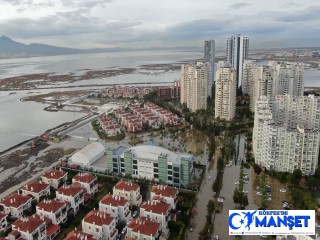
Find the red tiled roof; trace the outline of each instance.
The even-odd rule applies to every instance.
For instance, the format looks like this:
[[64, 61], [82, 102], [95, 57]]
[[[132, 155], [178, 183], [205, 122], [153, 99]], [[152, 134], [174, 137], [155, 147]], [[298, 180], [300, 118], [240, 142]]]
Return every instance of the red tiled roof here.
[[154, 185], [151, 190], [151, 192], [155, 193], [155, 195], [160, 195], [158, 196], [162, 195], [161, 196], [174, 198], [176, 195], [178, 191], [176, 188], [168, 187], [169, 186], [158, 185]]
[[51, 199], [53, 200], [44, 200], [40, 203], [38, 204], [36, 208], [38, 209], [38, 208], [42, 210], [47, 212], [51, 212], [55, 213], [56, 212], [64, 206], [66, 206], [66, 203], [64, 202], [62, 202], [56, 199]]
[[105, 225], [109, 225], [114, 219], [114, 217], [110, 214], [104, 211], [92, 210], [93, 211], [89, 212], [83, 220], [84, 220], [84, 222], [92, 224], [95, 223], [95, 225], [101, 226]]
[[53, 235], [59, 231], [60, 230], [60, 226], [58, 225], [50, 225], [47, 229], [47, 236], [49, 236], [49, 237]]
[[77, 183], [66, 186], [63, 186], [58, 189], [57, 189], [56, 193], [58, 194], [62, 194], [68, 196], [72, 196], [72, 197], [76, 196], [79, 192], [83, 191], [81, 186], [78, 185], [80, 184], [75, 184]]
[[127, 182], [123, 180], [120, 180], [114, 187], [115, 189], [129, 191], [136, 191], [140, 186], [137, 184], [133, 182]]
[[70, 232], [64, 240], [83, 240], [85, 236], [86, 238], [86, 240], [95, 240], [92, 235], [85, 233], [82, 232], [77, 230], [74, 230]]
[[94, 175], [86, 173], [80, 173], [75, 176], [73, 178], [74, 181], [84, 183], [90, 183], [96, 179], [98, 178]]
[[39, 215], [35, 214], [25, 219], [21, 218], [17, 220], [12, 224], [13, 228], [13, 229], [24, 232], [28, 232], [29, 231], [31, 233], [35, 231], [37, 229], [43, 224], [45, 224], [45, 222]]
[[38, 193], [39, 193], [43, 191], [49, 187], [51, 185], [46, 183], [35, 181], [32, 182], [27, 184], [21, 189], [24, 190], [31, 192]]
[[132, 221], [128, 224], [128, 228], [129, 228], [134, 232], [138, 233], [139, 232], [141, 234], [150, 236], [151, 234], [154, 238], [155, 237], [160, 228], [160, 223], [158, 222], [151, 221], [151, 220], [145, 217], [141, 217], [137, 219]]
[[166, 215], [166, 214], [169, 210], [170, 204], [164, 203], [165, 202], [151, 201], [145, 201], [140, 207], [140, 209], [144, 209], [147, 212], [151, 212], [153, 213]]
[[0, 213], [0, 220], [1, 220], [6, 217], [7, 217], [7, 215], [2, 213]]
[[128, 203], [128, 199], [127, 201], [124, 197], [118, 196], [114, 196], [110, 194], [108, 194], [101, 200], [101, 204], [115, 206], [113, 207], [124, 206]]
[[0, 203], [1, 204], [7, 207], [12, 207], [16, 208], [20, 207], [20, 206], [25, 204], [32, 199], [31, 197], [27, 196], [25, 196], [18, 194], [15, 193], [3, 199]]
[[47, 172], [43, 174], [43, 177], [50, 179], [55, 179], [57, 180], [63, 178], [66, 174], [67, 176], [67, 172], [61, 170], [57, 170], [54, 169], [50, 170]]

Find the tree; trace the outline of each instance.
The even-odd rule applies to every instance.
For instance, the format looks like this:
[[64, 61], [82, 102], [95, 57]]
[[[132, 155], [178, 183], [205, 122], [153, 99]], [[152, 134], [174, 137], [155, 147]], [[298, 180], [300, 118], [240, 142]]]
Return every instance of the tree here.
[[302, 173], [300, 169], [295, 169], [292, 175], [291, 183], [294, 185], [299, 185], [299, 183], [302, 177]]
[[254, 172], [258, 175], [261, 173], [261, 167], [257, 164], [255, 163], [253, 167], [254, 168]]

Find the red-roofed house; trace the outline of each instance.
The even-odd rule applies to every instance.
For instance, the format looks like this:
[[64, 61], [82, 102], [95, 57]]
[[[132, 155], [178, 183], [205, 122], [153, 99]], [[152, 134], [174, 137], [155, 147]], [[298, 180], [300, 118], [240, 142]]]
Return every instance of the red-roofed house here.
[[153, 240], [158, 239], [159, 236], [161, 231], [161, 227], [159, 222], [156, 222], [144, 217], [139, 218], [131, 221], [128, 225], [128, 229], [126, 237], [129, 238], [140, 239], [149, 240]]
[[33, 197], [38, 200], [42, 197], [44, 197], [50, 195], [50, 184], [49, 184], [42, 182], [34, 181], [32, 182], [27, 184], [21, 189], [20, 190], [22, 195], [29, 195]]
[[19, 218], [25, 215], [26, 212], [30, 210], [31, 206], [32, 198], [28, 196], [24, 196], [19, 194], [13, 194], [3, 199], [0, 203], [0, 204], [3, 208], [3, 212], [6, 214], [11, 214], [12, 217]]
[[40, 217], [39, 215], [35, 214], [27, 218], [21, 218], [16, 221], [12, 224], [12, 232], [9, 233], [9, 239], [16, 239], [37, 240], [50, 240], [57, 236], [60, 231], [60, 227], [57, 225], [52, 225], [50, 220], [45, 217]]
[[178, 195], [178, 190], [175, 188], [162, 185], [154, 185], [151, 190], [150, 194], [150, 198], [153, 199], [156, 197], [162, 201], [166, 203], [170, 204], [170, 210], [176, 208], [176, 202]]
[[0, 231], [2, 231], [6, 229], [8, 225], [7, 216], [6, 214], [0, 213]]
[[163, 229], [167, 228], [167, 224], [169, 220], [170, 216], [169, 212], [170, 208], [170, 204], [163, 202], [153, 200], [151, 201], [145, 201], [140, 207], [140, 216], [149, 218], [154, 221], [159, 222], [160, 222], [161, 226], [162, 230]]
[[113, 240], [117, 237], [116, 221], [115, 216], [108, 213], [104, 211], [92, 210], [92, 211], [88, 213], [84, 219], [82, 221], [82, 228], [83, 232], [93, 235], [95, 239], [101, 240], [106, 240], [104, 239]]
[[65, 223], [67, 220], [67, 207], [66, 203], [55, 199], [51, 199], [53, 200], [44, 200], [36, 206], [36, 213], [41, 216], [44, 216], [50, 219], [51, 219], [52, 223], [54, 224], [58, 224]]
[[124, 221], [128, 222], [129, 218], [130, 211], [129, 210], [129, 201], [123, 197], [115, 195], [107, 194], [99, 203], [99, 210], [101, 211], [105, 211], [112, 214], [115, 214], [117, 223], [124, 220]]
[[42, 180], [42, 181], [46, 183], [51, 185], [52, 187], [56, 189], [59, 188], [60, 185], [65, 183], [67, 179], [67, 172], [61, 170], [56, 170], [54, 169], [50, 170], [41, 176]]
[[84, 233], [80, 231], [76, 230], [74, 230], [70, 232], [64, 240], [97, 240], [90, 234]]
[[140, 206], [142, 202], [142, 197], [140, 193], [140, 186], [137, 184], [133, 182], [129, 182], [122, 180], [120, 180], [113, 188], [113, 195], [119, 195], [127, 199], [130, 203], [132, 205]]
[[72, 180], [73, 183], [78, 183], [84, 188], [85, 188], [87, 193], [91, 195], [95, 194], [98, 191], [97, 178], [96, 176], [88, 173], [80, 173], [76, 175], [75, 175]]
[[75, 183], [72, 184], [68, 186], [63, 186], [56, 190], [56, 198], [61, 201], [68, 202], [69, 202], [73, 213], [75, 214], [78, 212], [80, 204], [83, 204], [84, 202], [84, 196], [83, 189], [79, 184]]

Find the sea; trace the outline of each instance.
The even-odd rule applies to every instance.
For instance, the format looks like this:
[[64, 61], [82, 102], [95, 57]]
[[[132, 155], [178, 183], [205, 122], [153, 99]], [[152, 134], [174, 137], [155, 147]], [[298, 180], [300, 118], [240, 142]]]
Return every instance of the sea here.
[[[143, 85], [170, 85], [176, 79], [180, 78], [180, 71], [155, 71], [151, 74], [148, 74], [142, 69], [134, 73], [76, 82], [59, 84], [59, 88], [55, 85], [46, 84], [52, 89], [44, 89], [12, 91], [0, 91], [0, 152], [13, 146], [18, 143], [40, 134], [51, 128], [55, 127], [62, 123], [74, 120], [84, 116], [84, 113], [70, 112], [49, 112], [42, 110], [48, 105], [34, 102], [22, 102], [20, 98], [33, 95], [47, 93], [54, 91], [69, 91], [71, 86], [78, 86], [71, 90], [84, 89], [97, 89], [100, 87], [81, 87], [81, 85], [94, 84], [134, 84], [139, 83]], [[179, 51], [133, 51], [129, 52], [96, 53], [88, 54], [81, 54], [58, 56], [41, 57], [10, 59], [0, 59], [0, 79], [30, 74], [44, 73], [61, 74], [67, 73], [80, 74], [89, 70], [95, 70], [125, 68], [133, 67], [138, 68], [143, 65], [174, 63], [178, 63], [195, 60], [203, 57], [203, 52]], [[304, 71], [305, 87], [320, 87], [320, 71], [315, 70], [313, 71]]]

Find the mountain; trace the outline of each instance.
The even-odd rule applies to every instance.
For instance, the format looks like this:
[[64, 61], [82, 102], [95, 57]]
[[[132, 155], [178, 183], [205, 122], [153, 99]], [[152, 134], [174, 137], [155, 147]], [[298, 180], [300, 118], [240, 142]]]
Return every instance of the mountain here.
[[28, 45], [21, 43], [17, 42], [6, 36], [2, 36], [1, 38], [0, 36], [0, 58], [21, 57], [44, 56], [56, 55], [71, 54], [81, 53], [85, 51], [78, 49], [77, 49], [58, 47], [52, 46], [50, 45], [33, 43]]

